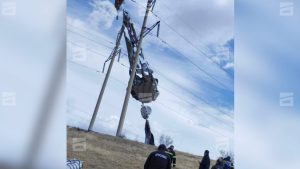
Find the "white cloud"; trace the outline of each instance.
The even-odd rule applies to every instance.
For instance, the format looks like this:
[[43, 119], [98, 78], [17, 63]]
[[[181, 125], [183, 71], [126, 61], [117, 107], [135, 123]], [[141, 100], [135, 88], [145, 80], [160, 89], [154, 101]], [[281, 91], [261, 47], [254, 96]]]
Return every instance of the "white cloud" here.
[[109, 29], [112, 25], [113, 21], [116, 17], [117, 16], [117, 12], [114, 6], [110, 1], [106, 0], [93, 0], [93, 2], [91, 4], [92, 8], [93, 6], [93, 11], [91, 12], [89, 16], [89, 20], [90, 24], [96, 27], [103, 29]]
[[228, 62], [227, 64], [226, 62], [226, 66], [225, 64], [223, 68], [226, 69], [233, 69], [234, 67], [234, 63], [232, 62]]

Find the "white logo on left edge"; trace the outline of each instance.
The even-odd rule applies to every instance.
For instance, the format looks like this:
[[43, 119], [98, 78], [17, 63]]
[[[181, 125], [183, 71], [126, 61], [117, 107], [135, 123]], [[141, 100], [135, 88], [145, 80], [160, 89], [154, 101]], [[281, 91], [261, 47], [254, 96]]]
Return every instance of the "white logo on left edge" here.
[[72, 60], [76, 62], [86, 62], [87, 60], [87, 47], [86, 49], [85, 45], [81, 46], [74, 46], [70, 49], [72, 49], [71, 53], [72, 51]]
[[1, 94], [2, 104], [4, 106], [16, 106], [16, 93], [14, 92], [4, 92]]
[[5, 1], [1, 3], [1, 14], [4, 16], [15, 16], [17, 12], [17, 7], [16, 2], [12, 1]]
[[280, 95], [280, 106], [285, 107], [293, 107], [294, 105], [294, 93], [290, 92], [281, 92]]
[[79, 152], [86, 151], [86, 138], [73, 138], [72, 141], [72, 147], [74, 152]]

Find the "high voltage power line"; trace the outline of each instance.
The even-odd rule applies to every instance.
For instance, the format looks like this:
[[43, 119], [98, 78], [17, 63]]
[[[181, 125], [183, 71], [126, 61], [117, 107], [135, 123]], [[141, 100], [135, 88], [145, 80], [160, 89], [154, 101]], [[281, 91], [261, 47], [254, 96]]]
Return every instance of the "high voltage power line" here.
[[[200, 49], [195, 45], [188, 39], [183, 35], [180, 33], [169, 24], [163, 19], [157, 15], [157, 14], [152, 11], [151, 10], [151, 14], [158, 19], [164, 23], [170, 29], [174, 32], [185, 41], [192, 47], [196, 50], [201, 54], [207, 58], [214, 64], [223, 72], [229, 77], [231, 77], [227, 71], [223, 68], [214, 60], [202, 50]], [[196, 67], [199, 69], [201, 69], [199, 65], [195, 64], [191, 59], [187, 57], [183, 54], [181, 52], [179, 53], [183, 56]], [[132, 2], [140, 6], [141, 7], [147, 9], [143, 5], [138, 2], [134, 0], [129, 0]], [[168, 43], [160, 38], [160, 41], [161, 39], [163, 43], [167, 43], [168, 46], [174, 50], [179, 51], [173, 47]], [[196, 32], [197, 33], [194, 29], [193, 29], [181, 19], [181, 22], [185, 23], [183, 24], [185, 25]], [[113, 44], [113, 42], [109, 41], [109, 43]], [[226, 88], [222, 83], [221, 85]], [[209, 72], [203, 72], [206, 74]], [[211, 77], [212, 78], [216, 79], [217, 78]], [[204, 48], [208, 48], [206, 47], [204, 46]], [[204, 71], [203, 69], [200, 71]], [[71, 26], [75, 27], [74, 25]], [[178, 16], [177, 13], [176, 16]], [[219, 82], [218, 82], [219, 84], [221, 83]], [[70, 7], [73, 8], [75, 7]], [[68, 25], [70, 25], [69, 23]]]
[[[223, 136], [227, 137], [227, 136], [217, 131], [212, 129], [208, 126], [203, 124], [194, 122], [192, 119], [187, 119], [193, 121], [196, 125], [209, 130], [212, 132], [216, 133]], [[179, 116], [181, 113], [174, 109], [170, 107], [165, 105], [165, 104], [157, 102], [159, 104], [164, 108], [169, 110], [173, 112], [176, 112]], [[126, 83], [123, 82], [116, 78], [117, 77], [112, 76], [110, 77], [116, 81], [120, 82], [120, 84], [123, 84], [121, 85], [126, 87]], [[84, 67], [89, 69], [93, 69], [97, 71], [97, 69], [92, 68], [78, 63], [73, 61], [71, 61], [72, 63], [77, 64]]]
[[[196, 95], [192, 92], [189, 93], [191, 94], [195, 97], [203, 101], [203, 102], [217, 110], [223, 114], [231, 118], [233, 118], [227, 114], [229, 113], [224, 112], [224, 111], [214, 107], [208, 102], [204, 99], [203, 98]], [[160, 73], [157, 74], [159, 74], [163, 77], [169, 81], [170, 81], [166, 76], [159, 72], [156, 68], [155, 72], [156, 71]], [[93, 52], [102, 55], [100, 56], [104, 56], [105, 55], [101, 54], [100, 53], [96, 51], [91, 51]], [[171, 82], [180, 87], [181, 87], [178, 83], [174, 82]], [[84, 38], [86, 36], [82, 35], [80, 36]], [[97, 43], [98, 45], [103, 46], [103, 45]], [[127, 56], [128, 55], [123, 53], [123, 55]], [[96, 43], [96, 41], [92, 41], [95, 43]], [[77, 34], [79, 34], [78, 32]], [[73, 41], [72, 43], [74, 43]], [[106, 45], [105, 47], [107, 47]], [[109, 49], [111, 49], [110, 47]]]
[[[195, 45], [183, 35], [177, 31], [169, 24], [163, 19], [157, 15], [157, 14], [152, 11], [151, 12], [153, 15], [155, 17], [161, 21], [168, 26], [170, 30], [171, 29], [174, 32], [185, 41], [189, 44], [195, 49], [199, 52], [204, 56], [207, 58], [213, 63], [222, 71], [227, 75], [230, 77], [230, 76], [227, 71], [223, 68], [214, 60], [204, 52]], [[146, 8], [138, 2], [134, 0], [131, 0], [131, 2], [132, 2], [144, 8]]]
[[[225, 85], [217, 79], [212, 75], [198, 65], [188, 57], [177, 49], [171, 45], [171, 44], [159, 37], [157, 37], [161, 42], [165, 44], [171, 49], [181, 56], [182, 56], [195, 67], [212, 79], [218, 83], [221, 86], [226, 89], [231, 90]], [[222, 68], [221, 68], [219, 64], [217, 63], [210, 57], [206, 54], [200, 49], [198, 48], [191, 42], [181, 34], [179, 33], [167, 23], [163, 20], [162, 20], [167, 26], [184, 40], [188, 42], [191, 46], [200, 52], [209, 59], [215, 64], [216, 64], [219, 69], [220, 67], [220, 70], [226, 73], [226, 75], [230, 77], [230, 74], [229, 76], [227, 71]], [[71, 24], [67, 24], [78, 29], [80, 29], [87, 33], [88, 32]], [[133, 0], [131, 0], [131, 1], [144, 8], [145, 8], [144, 6], [140, 4]], [[158, 15], [153, 12], [152, 13], [153, 15], [159, 19]], [[113, 44], [113, 42], [106, 40], [109, 43]], [[123, 55], [125, 54], [122, 51]], [[152, 35], [151, 32], [150, 35]]]
[[[203, 98], [196, 95], [192, 92], [188, 90], [190, 94], [191, 94], [195, 97], [203, 101], [203, 102], [219, 112], [227, 116], [232, 119], [232, 117], [227, 113], [217, 108], [216, 108], [213, 106], [208, 102], [204, 99]], [[170, 80], [169, 81], [169, 77], [168, 79], [164, 74], [157, 70], [155, 70], [157, 73], [158, 74], [165, 79], [170, 82], [174, 84], [179, 87], [183, 87], [177, 83]], [[105, 55], [101, 54], [98, 52], [88, 48], [87, 50], [88, 50], [94, 53], [99, 55], [103, 56]], [[71, 41], [69, 41], [69, 42], [78, 46], [79, 46], [79, 45]], [[123, 64], [120, 65], [127, 67], [125, 68], [129, 68], [130, 67]], [[202, 112], [204, 111], [202, 110], [201, 110]], [[98, 45], [100, 45], [99, 43]], [[208, 114], [207, 112], [206, 114]], [[211, 114], [210, 116], [212, 116]], [[213, 117], [215, 117], [214, 115]]]
[[[221, 86], [225, 89], [230, 90], [232, 89], [229, 88], [217, 79], [210, 74], [205, 70], [192, 61], [189, 57], [186, 56], [175, 48], [173, 47], [167, 42], [159, 37], [157, 37], [161, 42], [165, 44], [171, 49], [181, 56], [185, 58], [186, 58], [187, 61], [198, 69], [213, 80], [215, 81]], [[95, 40], [91, 40], [91, 39], [79, 33], [72, 31], [74, 33], [78, 34], [78, 35], [94, 42], [97, 43]], [[76, 26], [72, 25], [71, 25], [72, 27], [77, 28]], [[123, 52], [122, 53], [123, 55], [127, 55]], [[150, 35], [152, 35], [151, 32]], [[110, 42], [109, 40], [108, 42]]]
[[186, 58], [187, 61], [198, 69], [206, 75], [215, 81], [225, 89], [230, 90], [232, 89], [229, 88], [217, 79], [211, 75], [205, 70], [195, 63], [188, 57], [183, 54], [183, 53], [179, 51], [175, 48], [173, 47], [167, 42], [159, 37], [157, 37], [161, 42], [165, 44], [174, 51], [181, 56], [184, 56], [182, 57]]
[[[227, 74], [228, 72], [221, 68], [219, 64], [218, 64], [210, 57], [205, 54], [201, 49], [197, 48], [194, 44], [181, 34], [178, 32], [173, 28], [168, 23], [163, 20], [162, 20], [167, 26], [184, 40], [198, 51], [209, 59], [214, 63]], [[206, 71], [199, 66], [187, 57], [186, 58], [187, 60], [198, 69], [202, 72], [204, 73], [212, 79], [214, 80], [226, 89], [226, 86], [217, 79], [211, 75]], [[198, 98], [213, 108], [226, 115], [228, 113], [226, 113], [221, 110], [217, 108], [215, 108], [208, 102], [204, 99], [196, 95], [192, 92], [191, 93], [197, 98]], [[142, 36], [144, 30], [146, 25], [145, 23], [147, 23], [145, 21], [148, 15], [149, 5], [150, 0], [149, 0], [143, 25], [142, 27], [141, 36]], [[175, 51], [176, 51], [181, 55], [185, 57], [182, 53], [178, 51], [173, 47], [161, 39], [160, 39], [172, 49]], [[85, 38], [87, 39], [97, 44], [98, 44], [98, 42], [90, 38]], [[211, 128], [201, 124], [198, 124], [198, 125], [206, 127], [209, 129]], [[104, 46], [107, 48], [109, 48], [111, 47], [101, 44], [99, 45]], [[132, 89], [128, 87], [127, 92], [128, 93], [129, 92], [130, 94], [130, 89]], [[153, 14], [159, 19], [161, 18], [154, 13]], [[85, 36], [79, 34], [78, 32], [79, 36], [80, 36], [84, 38]], [[136, 58], [138, 59], [139, 54], [136, 54]], [[183, 87], [180, 85], [177, 84], [179, 83], [174, 83], [180, 87]], [[126, 98], [127, 100], [129, 95], [127, 93]], [[117, 135], [119, 135], [118, 133], [121, 133], [119, 132], [119, 128], [118, 126], [118, 130]], [[141, 43], [139, 43], [138, 49], [141, 49], [139, 48]], [[132, 78], [132, 76], [131, 75], [130, 81], [131, 82]], [[91, 52], [95, 52], [96, 51], [90, 50]], [[129, 83], [130, 85], [127, 86], [132, 86], [131, 85], [131, 84], [132, 83]], [[133, 0], [132, 1], [136, 3], [138, 3]], [[174, 82], [166, 78], [169, 81]], [[125, 103], [124, 101], [123, 109], [125, 104]], [[70, 32], [75, 32], [70, 30]], [[121, 39], [118, 39], [118, 43], [119, 41]], [[108, 42], [112, 44], [114, 43], [110, 42]], [[115, 48], [116, 48], [119, 46], [117, 45]], [[119, 121], [123, 121], [124, 117], [123, 119]], [[134, 62], [137, 63], [137, 60]], [[135, 72], [135, 68], [134, 66], [134, 70]], [[123, 111], [122, 109], [122, 113], [123, 115]], [[140, 42], [142, 41], [141, 39]], [[126, 114], [126, 109], [125, 112]]]

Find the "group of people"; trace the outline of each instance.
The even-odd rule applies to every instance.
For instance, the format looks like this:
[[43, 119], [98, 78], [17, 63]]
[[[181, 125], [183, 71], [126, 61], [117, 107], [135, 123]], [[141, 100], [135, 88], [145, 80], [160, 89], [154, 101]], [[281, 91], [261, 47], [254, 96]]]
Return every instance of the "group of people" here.
[[176, 166], [176, 154], [174, 150], [174, 146], [172, 145], [168, 148], [163, 144], [162, 144], [158, 146], [158, 150], [151, 153], [148, 157], [144, 165], [144, 169], [171, 169], [173, 165], [173, 168], [177, 167]]
[[234, 169], [233, 163], [232, 162], [230, 156], [224, 158], [222, 157], [218, 158], [218, 161], [217, 159], [216, 164], [210, 169]]
[[[168, 148], [163, 144], [162, 144], [158, 146], [158, 150], [151, 153], [148, 157], [144, 165], [144, 169], [167, 169], [176, 168], [176, 154], [174, 150], [174, 146], [172, 145]], [[211, 169], [234, 169], [230, 156], [229, 156], [225, 158], [220, 157], [212, 167]], [[202, 159], [199, 163], [199, 169], [210, 169], [210, 163], [211, 161], [209, 155], [209, 151], [205, 149], [204, 155]]]
[[[216, 161], [215, 165], [212, 166], [211, 169], [234, 169], [233, 164], [232, 160], [231, 162], [231, 158], [232, 157], [228, 156], [225, 158], [221, 157]], [[205, 150], [204, 155], [200, 163], [199, 169], [209, 169], [210, 167], [210, 162], [209, 151], [207, 150]]]

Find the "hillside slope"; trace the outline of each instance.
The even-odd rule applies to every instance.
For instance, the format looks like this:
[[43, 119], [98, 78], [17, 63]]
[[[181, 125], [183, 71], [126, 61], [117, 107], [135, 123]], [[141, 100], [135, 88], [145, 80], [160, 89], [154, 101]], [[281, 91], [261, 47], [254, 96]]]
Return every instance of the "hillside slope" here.
[[[67, 128], [67, 155], [68, 159], [79, 159], [84, 162], [83, 167], [85, 169], [143, 169], [144, 162], [149, 154], [156, 149], [156, 147], [133, 141], [111, 136], [93, 132], [89, 132], [74, 128]], [[199, 165], [199, 161], [201, 157], [177, 151], [176, 150], [177, 160], [177, 169], [198, 169]], [[76, 138], [83, 138], [84, 140], [79, 140]], [[78, 142], [74, 144], [73, 142]]]

